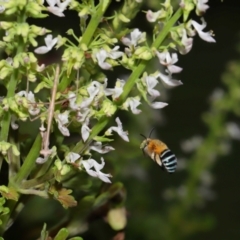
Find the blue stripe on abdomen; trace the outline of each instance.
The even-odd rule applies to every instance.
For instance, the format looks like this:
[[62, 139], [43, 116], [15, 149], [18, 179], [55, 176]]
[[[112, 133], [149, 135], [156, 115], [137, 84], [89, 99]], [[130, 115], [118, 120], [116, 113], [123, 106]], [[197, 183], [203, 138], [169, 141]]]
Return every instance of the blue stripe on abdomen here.
[[168, 172], [174, 172], [176, 168], [177, 164], [177, 159], [175, 155], [170, 151], [172, 150], [166, 149], [165, 152], [164, 150], [160, 156], [160, 158], [165, 168]]

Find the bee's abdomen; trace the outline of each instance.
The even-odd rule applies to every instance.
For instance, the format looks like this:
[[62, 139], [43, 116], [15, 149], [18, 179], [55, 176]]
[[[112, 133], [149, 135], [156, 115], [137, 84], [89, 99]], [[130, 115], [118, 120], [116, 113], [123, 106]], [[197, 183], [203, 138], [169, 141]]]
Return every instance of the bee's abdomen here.
[[164, 167], [167, 171], [167, 172], [171, 173], [175, 172], [177, 165], [177, 159], [175, 155], [173, 154], [171, 150], [167, 149], [165, 150], [161, 153], [160, 158]]

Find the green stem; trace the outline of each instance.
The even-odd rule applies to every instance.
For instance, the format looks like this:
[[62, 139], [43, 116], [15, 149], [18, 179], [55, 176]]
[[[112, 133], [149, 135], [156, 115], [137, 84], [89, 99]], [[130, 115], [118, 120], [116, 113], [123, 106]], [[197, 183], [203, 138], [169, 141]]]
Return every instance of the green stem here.
[[[132, 73], [124, 86], [123, 92], [120, 97], [119, 102], [121, 104], [126, 100], [136, 81], [141, 75], [145, 69], [148, 61], [142, 60], [138, 66]], [[152, 45], [151, 48], [158, 48], [162, 43], [172, 27], [182, 15], [182, 10], [180, 7], [175, 14], [173, 16], [167, 23], [155, 40]]]
[[95, 14], [93, 15], [92, 16], [87, 28], [82, 37], [81, 44], [85, 44], [88, 46], [93, 38], [93, 36], [99, 24], [102, 20], [104, 14], [108, 7], [111, 2], [111, 0], [102, 0], [97, 7], [97, 10]]
[[[133, 71], [128, 80], [124, 86], [123, 92], [121, 96], [120, 97], [119, 104], [122, 104], [127, 98], [130, 92], [134, 86], [135, 84], [136, 79], [138, 79], [143, 72], [146, 67], [147, 63], [147, 61], [142, 60], [136, 69]], [[93, 128], [91, 133], [86, 143], [84, 143], [81, 141], [71, 150], [74, 152], [79, 153], [81, 154], [88, 145], [92, 142], [93, 138], [99, 134], [107, 125], [111, 118], [103, 117]], [[182, 15], [182, 9], [178, 9], [174, 16], [170, 19], [161, 32], [153, 43], [151, 48], [158, 48], [164, 40], [168, 33], [171, 28]]]
[[38, 134], [37, 138], [36, 138], [34, 143], [22, 166], [19, 171], [15, 178], [15, 182], [16, 184], [21, 183], [22, 180], [26, 179], [31, 172], [31, 171], [34, 167], [36, 163], [36, 160], [39, 155], [39, 153], [41, 149], [41, 143], [42, 139], [40, 134]]
[[[2, 120], [1, 125], [1, 131], [0, 135], [1, 141], [8, 141], [9, 129], [11, 119], [11, 115], [10, 110], [9, 112], [5, 112], [5, 113]], [[8, 85], [8, 90], [6, 98], [13, 98], [15, 94], [15, 90], [17, 85], [18, 80], [19, 70], [17, 69], [15, 69], [12, 74]], [[19, 49], [18, 52], [22, 52], [23, 51], [23, 47]], [[21, 44], [20, 45], [21, 47]]]
[[29, 180], [25, 181], [21, 183], [21, 188], [23, 189], [27, 189], [31, 188], [38, 187], [42, 184], [46, 183], [46, 182], [51, 180], [54, 179], [53, 171], [52, 169], [45, 174], [39, 177]]
[[47, 192], [37, 190], [33, 189], [18, 189], [18, 192], [23, 193], [21, 194], [35, 195], [45, 198], [49, 198], [49, 196]]

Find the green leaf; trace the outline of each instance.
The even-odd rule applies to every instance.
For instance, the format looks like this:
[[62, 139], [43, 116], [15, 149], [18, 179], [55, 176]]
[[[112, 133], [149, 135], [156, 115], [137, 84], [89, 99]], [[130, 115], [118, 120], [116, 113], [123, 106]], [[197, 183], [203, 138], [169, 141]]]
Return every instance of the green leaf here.
[[64, 240], [68, 237], [69, 233], [69, 232], [66, 228], [62, 228], [62, 230], [61, 228], [55, 237], [54, 240]]
[[131, 22], [130, 21], [130, 19], [125, 16], [126, 15], [120, 14], [118, 16], [121, 21], [125, 23]]
[[49, 86], [50, 85], [45, 82], [40, 82], [34, 90], [34, 93], [38, 93], [41, 89], [46, 88], [52, 88]]
[[93, 138], [95, 141], [102, 142], [111, 142], [114, 140], [103, 136], [96, 136]]

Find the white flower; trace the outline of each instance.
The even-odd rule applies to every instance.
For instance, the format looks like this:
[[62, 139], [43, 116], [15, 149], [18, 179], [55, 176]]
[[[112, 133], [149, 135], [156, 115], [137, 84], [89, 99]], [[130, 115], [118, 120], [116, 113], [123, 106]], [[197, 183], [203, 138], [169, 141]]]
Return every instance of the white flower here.
[[86, 97], [80, 102], [76, 102], [77, 98], [75, 93], [73, 92], [69, 92], [68, 95], [69, 107], [73, 110], [77, 111], [77, 113], [78, 121], [81, 122], [85, 119], [86, 115], [87, 115], [86, 110], [90, 111], [91, 110], [86, 108], [92, 103], [92, 102], [94, 98], [97, 94], [99, 90], [96, 86], [93, 89], [92, 84], [93, 86], [92, 82], [91, 84], [87, 89], [88, 92], [90, 96], [86, 98]]
[[118, 98], [120, 98], [118, 97], [122, 94], [124, 85], [125, 85], [125, 81], [120, 79], [117, 79], [115, 86], [115, 88], [114, 89], [108, 88], [105, 89], [105, 95], [107, 96], [112, 95], [112, 99], [114, 100]]
[[36, 163], [41, 164], [45, 163], [48, 159], [49, 158], [49, 154], [48, 156], [43, 157], [45, 158], [39, 157], [36, 159]]
[[39, 127], [40, 132], [45, 132], [46, 130], [46, 128], [44, 126], [44, 122], [42, 120], [41, 124], [40, 129]]
[[206, 11], [209, 7], [206, 3], [209, 1], [207, 0], [197, 0], [196, 11], [197, 15], [199, 15], [199, 16], [206, 12]]
[[[36, 162], [38, 163], [42, 163], [46, 162], [50, 157], [52, 159], [55, 155], [56, 157], [56, 146], [54, 146], [50, 149], [48, 148], [49, 144], [50, 143], [46, 141], [46, 131], [45, 133], [41, 133], [43, 142], [45, 146], [43, 146], [43, 147], [40, 151], [40, 155], [44, 156], [43, 157], [43, 158], [41, 157], [37, 158]], [[47, 142], [47, 146], [45, 149], [46, 144]]]
[[198, 149], [198, 147], [202, 144], [203, 138], [200, 136], [195, 136], [191, 138], [182, 142], [181, 145], [182, 150], [188, 153], [192, 152], [197, 149]]
[[50, 34], [48, 34], [44, 39], [46, 46], [42, 46], [35, 49], [34, 52], [38, 54], [44, 54], [50, 51], [58, 41], [58, 38], [57, 37], [53, 39], [53, 36]]
[[76, 94], [73, 92], [69, 92], [68, 95], [69, 107], [73, 110], [78, 110], [79, 108], [79, 107], [76, 103]]
[[[107, 183], [111, 183], [110, 179], [108, 178], [113, 177], [109, 174], [106, 174], [100, 171], [101, 170], [102, 170], [105, 164], [104, 160], [105, 159], [101, 158], [101, 164], [100, 164], [93, 159], [86, 160], [82, 160], [80, 163], [85, 169], [88, 174], [93, 177], [96, 177], [103, 181]], [[94, 169], [96, 170], [93, 170]]]
[[95, 55], [99, 66], [103, 69], [108, 70], [112, 68], [112, 65], [109, 63], [104, 61], [108, 58], [116, 60], [117, 59], [123, 55], [123, 53], [119, 51], [117, 51], [119, 48], [119, 46], [115, 46], [110, 52], [108, 52], [104, 49], [100, 49]]
[[81, 108], [85, 108], [89, 106], [93, 101], [94, 99], [98, 94], [101, 95], [101, 94], [104, 95], [104, 92], [106, 88], [107, 84], [107, 79], [104, 80], [106, 81], [102, 84], [96, 81], [92, 81], [90, 85], [89, 85], [87, 89], [89, 96], [89, 97], [84, 99], [81, 103], [80, 106]]
[[184, 9], [185, 7], [185, 2], [184, 1], [186, 0], [181, 0], [179, 4], [180, 7]]
[[208, 170], [207, 172], [206, 170], [202, 172], [200, 176], [200, 180], [203, 185], [207, 187], [211, 186], [213, 184], [214, 180], [212, 175]]
[[156, 79], [158, 76], [157, 77], [144, 75], [142, 79], [144, 85], [146, 86], [148, 94], [153, 97], [155, 98], [156, 97], [160, 96], [160, 92], [159, 91], [154, 89], [154, 87], [158, 84], [158, 80]]
[[[68, 5], [71, 1], [72, 0], [66, 0], [63, 2], [60, 1], [62, 0], [46, 0], [49, 5], [49, 7], [47, 7], [48, 11], [52, 13], [57, 16], [62, 17], [64, 17], [63, 11], [66, 9]], [[57, 6], [54, 5], [58, 4], [57, 5]]]
[[102, 146], [102, 143], [100, 142], [94, 142], [93, 145], [92, 144], [89, 148], [89, 150], [93, 150], [99, 153], [104, 154], [109, 152], [115, 150], [113, 147], [109, 146]]
[[84, 98], [80, 105], [80, 108], [85, 108], [87, 107], [92, 103], [94, 99], [101, 89], [101, 84], [98, 82], [96, 81], [94, 81], [88, 86], [87, 91], [89, 95], [89, 97], [88, 98]]
[[119, 118], [117, 117], [115, 120], [118, 126], [116, 127], [110, 127], [105, 133], [106, 135], [110, 135], [112, 134], [112, 130], [113, 131], [117, 132], [120, 137], [125, 141], [129, 142], [128, 133], [125, 131], [123, 131], [122, 124]]
[[172, 87], [182, 85], [183, 83], [179, 80], [175, 80], [171, 78], [173, 77], [169, 74], [170, 75], [165, 75], [161, 73], [158, 74], [158, 75], [163, 82], [168, 86]]
[[106, 50], [102, 49], [100, 49], [100, 51], [96, 53], [96, 57], [98, 62], [98, 65], [103, 69], [108, 70], [112, 68], [112, 65], [106, 62], [105, 61], [108, 56], [108, 54]]
[[188, 53], [192, 48], [193, 42], [193, 38], [188, 38], [187, 33], [185, 29], [183, 29], [182, 32], [182, 38], [181, 40], [182, 46], [179, 46], [178, 44], [178, 49], [181, 54], [183, 54], [183, 55]]
[[16, 120], [16, 116], [13, 115], [11, 119], [11, 126], [13, 130], [17, 130], [19, 127], [19, 126], [16, 122], [17, 118]]
[[2, 5], [0, 5], [0, 14], [4, 12], [5, 11], [5, 7]]
[[7, 63], [11, 66], [13, 66], [13, 59], [11, 57], [7, 57], [6, 60]]
[[153, 12], [150, 10], [148, 10], [146, 14], [146, 17], [149, 22], [156, 22], [161, 14], [162, 14], [162, 10], [156, 11], [158, 12]]
[[120, 47], [121, 46], [116, 46], [109, 52], [108, 53], [108, 57], [115, 60], [119, 58], [123, 55], [123, 52], [119, 51], [117, 51]]
[[90, 114], [91, 110], [89, 108], [86, 108], [82, 109], [83, 110], [77, 112], [77, 116], [75, 117], [78, 119], [75, 119], [79, 122], [84, 122], [86, 120], [87, 116], [90, 117], [91, 116], [88, 116]]
[[201, 17], [202, 24], [203, 25], [201, 25], [195, 21], [193, 20], [191, 20], [191, 24], [195, 29], [197, 32], [199, 36], [199, 37], [208, 42], [216, 42], [214, 38], [212, 37], [212, 33], [211, 31], [207, 32], [203, 32], [202, 30], [206, 27], [206, 23], [204, 19], [202, 18]]
[[215, 89], [214, 90], [212, 94], [211, 93], [210, 100], [213, 101], [217, 101], [223, 98], [225, 93], [223, 89], [217, 88]]
[[89, 122], [89, 119], [86, 119], [81, 128], [81, 133], [83, 141], [84, 142], [88, 139], [90, 134], [91, 130], [88, 126]]
[[233, 139], [240, 140], [240, 130], [239, 126], [235, 123], [233, 122], [228, 122], [226, 128], [228, 133]]
[[150, 104], [149, 104], [152, 108], [156, 109], [160, 109], [163, 108], [169, 104], [162, 102], [154, 102]]
[[205, 186], [201, 186], [197, 188], [197, 191], [198, 195], [207, 200], [212, 200], [216, 199], [216, 194], [209, 188]]
[[134, 97], [127, 98], [127, 100], [123, 103], [122, 108], [122, 109], [127, 110], [128, 110], [129, 106], [133, 114], [137, 114], [141, 113], [141, 110], [137, 109], [137, 108], [141, 103], [140, 101], [140, 97], [138, 96]]
[[134, 29], [130, 34], [130, 38], [124, 37], [122, 39], [123, 44], [130, 47], [131, 46], [136, 47], [137, 45], [138, 44], [144, 41], [145, 41], [146, 37], [146, 34], [139, 31], [139, 29]]
[[39, 114], [40, 110], [37, 105], [35, 99], [34, 95], [31, 91], [27, 92], [25, 91], [21, 91], [16, 95], [23, 97], [23, 96], [26, 97], [29, 102], [29, 106], [30, 105], [28, 110], [30, 114], [34, 116], [38, 114]]
[[73, 152], [69, 152], [65, 157], [66, 161], [69, 163], [75, 163], [77, 159], [78, 160], [81, 156], [78, 154]]
[[69, 111], [65, 111], [64, 113], [57, 114], [56, 118], [55, 119], [58, 124], [58, 127], [61, 133], [65, 136], [70, 136], [70, 133], [67, 127], [65, 126], [69, 121], [68, 122]]
[[[0, 14], [4, 12], [5, 10], [5, 6], [4, 5], [0, 5]], [[1, 0], [0, 3], [3, 4], [9, 1], [7, 0]]]
[[157, 51], [156, 52], [157, 56], [161, 64], [167, 67], [168, 71], [168, 73], [174, 74], [172, 73], [178, 73], [182, 71], [182, 68], [175, 65], [174, 65], [178, 60], [177, 54], [176, 53], [172, 53], [172, 57], [168, 51], [161, 52], [161, 53]]

